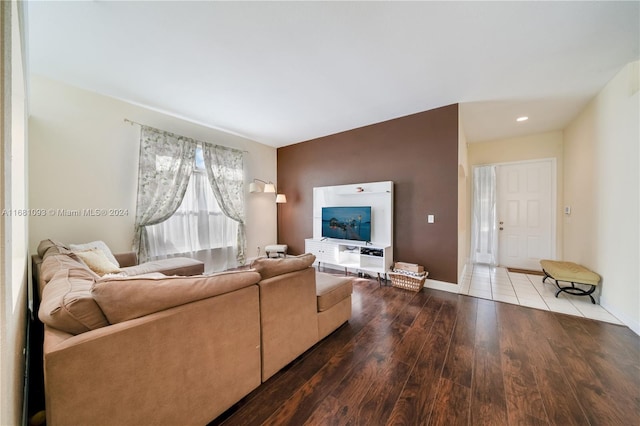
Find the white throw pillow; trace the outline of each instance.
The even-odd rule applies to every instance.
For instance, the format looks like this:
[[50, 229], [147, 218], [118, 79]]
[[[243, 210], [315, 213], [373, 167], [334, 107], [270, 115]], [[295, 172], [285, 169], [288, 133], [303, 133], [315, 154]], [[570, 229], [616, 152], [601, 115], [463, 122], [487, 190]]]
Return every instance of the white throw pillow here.
[[85, 251], [91, 249], [97, 249], [103, 252], [106, 256], [108, 260], [119, 268], [120, 265], [105, 242], [99, 240], [91, 242], [82, 244], [70, 244], [69, 247], [73, 252], [80, 251]]

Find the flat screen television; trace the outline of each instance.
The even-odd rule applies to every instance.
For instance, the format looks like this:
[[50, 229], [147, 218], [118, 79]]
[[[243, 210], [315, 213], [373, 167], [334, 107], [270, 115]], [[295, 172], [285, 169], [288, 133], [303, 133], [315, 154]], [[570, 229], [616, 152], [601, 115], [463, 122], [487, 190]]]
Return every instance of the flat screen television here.
[[371, 206], [357, 206], [349, 207], [338, 206], [334, 207], [322, 207], [322, 238], [330, 238], [371, 242]]

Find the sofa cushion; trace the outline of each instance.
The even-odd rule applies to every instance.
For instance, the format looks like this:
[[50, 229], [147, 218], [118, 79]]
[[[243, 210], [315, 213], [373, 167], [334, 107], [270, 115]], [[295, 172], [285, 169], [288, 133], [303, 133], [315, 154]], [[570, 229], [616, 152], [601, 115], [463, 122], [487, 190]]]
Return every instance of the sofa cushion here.
[[97, 249], [90, 249], [85, 251], [78, 251], [74, 252], [92, 271], [101, 276], [108, 273], [115, 273], [120, 272], [120, 268], [116, 264], [112, 263], [102, 251]]
[[128, 276], [135, 276], [155, 272], [160, 272], [166, 275], [181, 275], [185, 276], [190, 275], [198, 275], [204, 273], [204, 265], [202, 261], [184, 257], [177, 257], [173, 258], [169, 258], [156, 260], [143, 263], [138, 265], [122, 268], [121, 271]]
[[352, 278], [348, 277], [341, 277], [319, 272], [316, 275], [316, 284], [317, 306], [318, 313], [329, 309], [343, 300], [349, 297], [352, 293]]
[[38, 256], [43, 259], [49, 255], [63, 253], [68, 254], [70, 251], [70, 249], [62, 243], [50, 239], [46, 239], [41, 241], [38, 246], [37, 251]]
[[71, 334], [77, 334], [110, 325], [92, 296], [90, 292], [95, 281], [85, 268], [60, 269], [48, 283], [43, 290], [41, 303], [39, 309], [38, 316], [44, 324]]
[[98, 278], [99, 276], [89, 269], [83, 261], [74, 254], [69, 252], [68, 254], [63, 254], [61, 253], [48, 255], [43, 261], [40, 268], [40, 273], [42, 281], [45, 283], [49, 282], [58, 271], [65, 269], [84, 269], [89, 276], [89, 278]]
[[97, 281], [93, 286], [92, 295], [105, 314], [110, 323], [117, 323], [195, 301], [226, 293], [255, 284], [260, 280], [260, 275], [254, 271], [235, 271], [233, 272], [224, 272], [211, 275], [203, 275], [186, 277], [178, 276], [154, 278], [142, 277], [117, 277]]
[[291, 256], [284, 258], [270, 258], [262, 257], [257, 259], [252, 263], [252, 267], [261, 275], [262, 279], [267, 279], [279, 275], [304, 269], [310, 267], [315, 260], [316, 256], [310, 253], [306, 253], [298, 256]]
[[86, 251], [92, 249], [96, 249], [101, 251], [107, 258], [111, 263], [116, 265], [116, 268], [120, 266], [117, 260], [114, 256], [109, 248], [106, 243], [100, 240], [87, 243], [79, 244], [70, 244], [69, 247], [71, 251], [77, 252], [81, 252]]

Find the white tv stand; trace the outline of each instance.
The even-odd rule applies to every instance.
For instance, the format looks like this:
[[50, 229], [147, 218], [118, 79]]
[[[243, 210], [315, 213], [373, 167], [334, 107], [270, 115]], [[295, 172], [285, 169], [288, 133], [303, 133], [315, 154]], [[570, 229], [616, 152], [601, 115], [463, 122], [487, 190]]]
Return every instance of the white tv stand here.
[[380, 280], [380, 273], [386, 280], [386, 273], [392, 265], [391, 246], [378, 245], [357, 241], [352, 241], [329, 239], [312, 239], [305, 239], [305, 251], [316, 255], [316, 263], [319, 267], [323, 263], [344, 268], [345, 274], [351, 269], [378, 274], [377, 275]]
[[[305, 251], [316, 255], [316, 265], [326, 264], [344, 268], [346, 274], [349, 269], [377, 274], [379, 280], [381, 274], [386, 280], [386, 274], [393, 264], [393, 206], [394, 190], [392, 181], [357, 183], [345, 185], [318, 187], [313, 188], [313, 237], [305, 240]], [[371, 206], [371, 243], [360, 241], [322, 238], [322, 207]]]

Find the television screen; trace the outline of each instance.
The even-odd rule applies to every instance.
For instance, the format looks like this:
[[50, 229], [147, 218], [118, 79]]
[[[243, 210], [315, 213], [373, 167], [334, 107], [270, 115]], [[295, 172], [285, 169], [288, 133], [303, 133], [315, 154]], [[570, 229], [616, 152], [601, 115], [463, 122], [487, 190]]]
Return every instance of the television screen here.
[[364, 241], [371, 242], [371, 206], [341, 207], [322, 207], [322, 238], [329, 238]]

